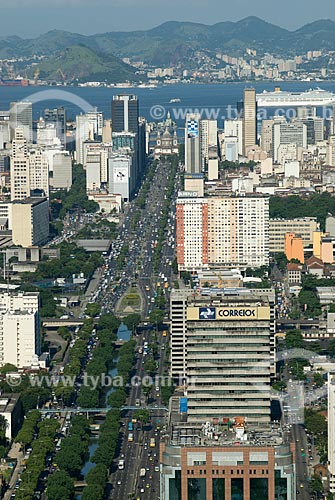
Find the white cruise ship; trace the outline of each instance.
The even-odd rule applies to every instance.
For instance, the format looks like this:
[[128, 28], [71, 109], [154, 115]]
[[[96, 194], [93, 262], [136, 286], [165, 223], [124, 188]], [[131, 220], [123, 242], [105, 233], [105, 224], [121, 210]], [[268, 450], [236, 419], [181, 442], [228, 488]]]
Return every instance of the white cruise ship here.
[[256, 95], [257, 102], [259, 107], [289, 107], [312, 106], [316, 107], [319, 106], [326, 106], [335, 104], [335, 94], [331, 92], [318, 88], [309, 90], [302, 92], [295, 92], [283, 91], [279, 88], [272, 92], [264, 90], [263, 92]]

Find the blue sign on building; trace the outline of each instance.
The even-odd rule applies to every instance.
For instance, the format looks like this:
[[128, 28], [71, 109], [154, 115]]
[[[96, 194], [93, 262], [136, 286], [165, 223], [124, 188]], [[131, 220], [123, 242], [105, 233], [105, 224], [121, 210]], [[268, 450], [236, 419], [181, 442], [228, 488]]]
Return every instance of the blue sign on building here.
[[199, 308], [199, 319], [202, 320], [214, 320], [216, 316], [216, 312], [215, 308], [209, 307], [207, 308]]
[[188, 409], [188, 399], [186, 397], [182, 397], [181, 399], [180, 397], [180, 413], [187, 413]]

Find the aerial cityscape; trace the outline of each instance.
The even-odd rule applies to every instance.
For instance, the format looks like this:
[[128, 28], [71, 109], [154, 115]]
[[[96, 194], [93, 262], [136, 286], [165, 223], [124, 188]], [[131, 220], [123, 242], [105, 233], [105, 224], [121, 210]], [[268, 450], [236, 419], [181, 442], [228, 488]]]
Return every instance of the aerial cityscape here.
[[[103, 9], [106, 17], [112, 5], [99, 0], [89, 30], [86, 23], [92, 8], [85, 0], [70, 2], [67, 15], [79, 14], [70, 31], [63, 0], [56, 0], [49, 13], [38, 0], [29, 1], [30, 13], [16, 3], [3, 6], [4, 23], [0, 48], [0, 500], [335, 500], [335, 21], [321, 18], [309, 0], [300, 8], [292, 6], [291, 20], [266, 8], [263, 0], [232, 6], [231, 18], [220, 9], [217, 0], [209, 0], [215, 17], [196, 1], [188, 21], [184, 5], [163, 22], [150, 1], [115, 3], [110, 31], [103, 32]], [[326, 17], [335, 17], [335, 7], [323, 0], [327, 4]], [[129, 25], [121, 20], [133, 8]], [[290, 17], [284, 0], [282, 10]]]

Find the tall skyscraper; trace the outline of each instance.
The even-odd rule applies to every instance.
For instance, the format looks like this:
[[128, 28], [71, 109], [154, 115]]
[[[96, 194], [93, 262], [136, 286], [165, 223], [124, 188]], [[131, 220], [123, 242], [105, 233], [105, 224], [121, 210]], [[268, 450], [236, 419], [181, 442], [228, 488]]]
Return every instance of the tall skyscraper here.
[[11, 200], [21, 200], [30, 196], [29, 162], [28, 150], [27, 145], [27, 141], [24, 134], [24, 130], [21, 128], [16, 128], [14, 138], [12, 142], [12, 153], [10, 159], [11, 196]]
[[259, 196], [227, 197], [192, 198], [185, 196], [181, 196], [177, 199], [176, 212], [176, 241], [177, 261], [180, 270], [191, 271], [206, 268], [210, 265], [229, 265], [257, 267], [268, 265], [269, 259], [268, 237], [269, 231], [268, 227], [269, 221], [269, 198]]
[[187, 114], [186, 118], [185, 129], [185, 169], [186, 173], [201, 173], [201, 162], [200, 139], [200, 114]]
[[208, 165], [210, 152], [217, 155], [218, 146], [217, 127], [217, 120], [200, 120], [200, 139], [201, 161], [201, 168], [204, 172], [206, 167], [207, 169]]
[[266, 152], [269, 156], [272, 154], [273, 127], [274, 121], [270, 119], [266, 120], [262, 120], [261, 138], [261, 144], [262, 150]]
[[15, 129], [20, 127], [23, 131], [24, 138], [29, 142], [33, 142], [33, 135], [32, 112], [32, 103], [28, 101], [21, 101], [17, 102], [10, 102], [10, 119], [11, 135], [11, 139], [13, 139], [15, 134]]
[[145, 119], [139, 116], [139, 102], [137, 96], [133, 95], [118, 95], [113, 96], [112, 105], [112, 132], [113, 150], [115, 150], [115, 145], [116, 136], [120, 133], [127, 134], [131, 133], [135, 134], [131, 165], [132, 177], [130, 180], [130, 196], [132, 195], [145, 167], [146, 149], [146, 123]]
[[254, 146], [257, 142], [257, 113], [256, 90], [254, 89], [244, 89], [244, 97], [243, 120], [244, 128], [243, 133], [244, 149], [244, 155], [246, 155], [249, 147]]
[[138, 133], [139, 104], [137, 96], [133, 95], [117, 95], [113, 96], [111, 113], [112, 119], [112, 132], [131, 132]]
[[44, 120], [46, 124], [54, 124], [56, 130], [56, 134], [59, 139], [64, 146], [66, 143], [66, 112], [64, 107], [60, 107], [53, 109], [44, 109]]
[[188, 411], [188, 421], [196, 421], [205, 422], [213, 417], [224, 418], [245, 417], [249, 424], [270, 423], [271, 330], [270, 325], [271, 315], [269, 300], [262, 294], [258, 294], [257, 290], [235, 289], [215, 292], [190, 293], [187, 299], [186, 308], [186, 364]]

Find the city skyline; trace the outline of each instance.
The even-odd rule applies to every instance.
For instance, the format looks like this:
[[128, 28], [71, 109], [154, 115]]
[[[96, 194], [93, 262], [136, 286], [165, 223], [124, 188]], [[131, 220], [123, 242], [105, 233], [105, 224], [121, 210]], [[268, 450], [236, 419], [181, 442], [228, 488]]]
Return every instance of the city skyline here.
[[[329, 0], [323, 0], [317, 4], [300, 0], [293, 5], [286, 0], [282, 1], [280, 13], [264, 0], [257, 0], [251, 4], [245, 0], [239, 0], [229, 7], [229, 13], [218, 0], [211, 0], [205, 4], [197, 0], [181, 4], [174, 0], [167, 3], [162, 1], [144, 0], [137, 2], [133, 0], [122, 1], [118, 0], [98, 0], [93, 6], [86, 0], [56, 0], [51, 7], [45, 7], [45, 3], [40, 0], [30, 0], [22, 5], [21, 0], [14, 0], [10, 6], [2, 0], [0, 2], [3, 23], [2, 36], [15, 35], [23, 37], [34, 37], [51, 30], [56, 29], [86, 34], [91, 34], [114, 31], [126, 31], [151, 29], [167, 21], [184, 21], [208, 24], [214, 24], [218, 22], [230, 21], [234, 22], [249, 16], [257, 16], [269, 22], [290, 30], [294, 30], [314, 21], [322, 19], [335, 19], [335, 5]], [[291, 16], [286, 16], [289, 10]]]

